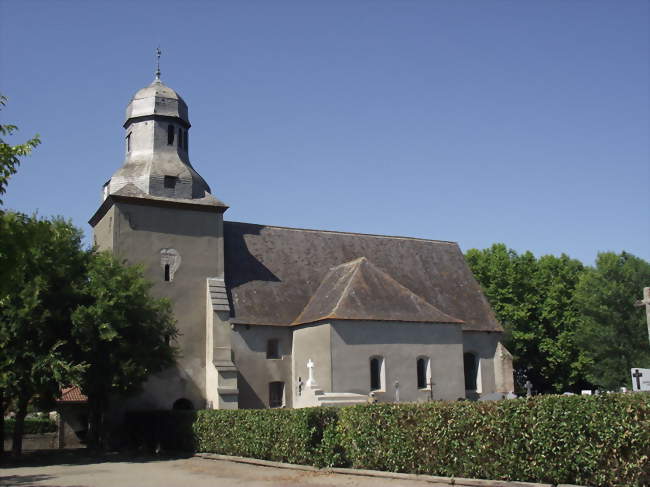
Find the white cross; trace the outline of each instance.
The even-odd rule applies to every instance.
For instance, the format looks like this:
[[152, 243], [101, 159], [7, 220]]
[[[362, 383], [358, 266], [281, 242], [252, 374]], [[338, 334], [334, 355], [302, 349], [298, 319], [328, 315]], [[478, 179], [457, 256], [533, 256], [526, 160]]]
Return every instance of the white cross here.
[[533, 385], [528, 379], [524, 385], [524, 386], [526, 389], [526, 393], [527, 397], [531, 397], [532, 395], [532, 391]]
[[309, 387], [314, 387], [316, 384], [315, 380], [313, 376], [313, 370], [315, 365], [313, 361], [309, 358], [307, 363], [308, 373], [308, 379], [306, 385]]
[[643, 290], [643, 299], [635, 302], [635, 306], [640, 307], [645, 305], [646, 311], [646, 316], [648, 331], [648, 337], [650, 341], [650, 287], [645, 287]]

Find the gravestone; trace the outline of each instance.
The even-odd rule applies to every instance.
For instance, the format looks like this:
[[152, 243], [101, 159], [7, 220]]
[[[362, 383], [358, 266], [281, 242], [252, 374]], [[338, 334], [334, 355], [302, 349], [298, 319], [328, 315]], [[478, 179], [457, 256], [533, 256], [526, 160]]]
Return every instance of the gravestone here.
[[531, 398], [532, 394], [533, 385], [528, 379], [524, 385], [524, 386], [526, 390], [526, 396]]
[[638, 368], [631, 368], [632, 384], [632, 391], [650, 391], [650, 369]]

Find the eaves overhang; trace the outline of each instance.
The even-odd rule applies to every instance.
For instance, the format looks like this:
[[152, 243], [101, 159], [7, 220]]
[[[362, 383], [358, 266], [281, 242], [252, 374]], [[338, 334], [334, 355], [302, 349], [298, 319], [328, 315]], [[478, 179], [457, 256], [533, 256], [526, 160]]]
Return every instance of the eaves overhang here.
[[138, 205], [159, 207], [191, 209], [196, 211], [213, 212], [219, 214], [223, 214], [229, 207], [215, 197], [211, 196], [200, 199], [186, 200], [153, 196], [140, 192], [140, 195], [126, 194], [120, 194], [121, 190], [116, 193], [110, 194], [102, 203], [98, 209], [89, 220], [88, 223], [94, 228], [96, 224], [100, 221], [109, 209], [117, 202], [125, 202]]

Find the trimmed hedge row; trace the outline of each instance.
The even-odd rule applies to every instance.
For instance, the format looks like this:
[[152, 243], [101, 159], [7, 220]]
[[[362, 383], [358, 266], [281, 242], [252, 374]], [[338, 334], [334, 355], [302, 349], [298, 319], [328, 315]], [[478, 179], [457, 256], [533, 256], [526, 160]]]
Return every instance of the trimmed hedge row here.
[[584, 397], [540, 396], [532, 400], [467, 403], [434, 403], [422, 405], [380, 405], [370, 408], [348, 408], [341, 410], [338, 425], [339, 441], [352, 467], [461, 477], [593, 485], [648, 485], [650, 481], [650, 396], [644, 394]]
[[338, 409], [329, 408], [179, 412], [134, 413], [129, 416], [130, 430], [136, 443], [172, 449], [181, 449], [321, 466], [340, 466], [447, 476], [610, 486], [650, 485], [650, 394], [611, 394], [600, 396], [541, 396], [510, 401], [363, 405]]
[[[48, 418], [29, 417], [24, 419], [24, 434], [43, 434], [57, 431], [57, 425]], [[15, 419], [6, 417], [4, 425], [4, 436], [10, 436], [13, 434], [15, 423]]]
[[301, 464], [313, 464], [315, 458], [319, 457], [323, 431], [336, 424], [338, 410], [327, 408], [311, 408], [307, 409], [233, 410], [171, 411], [148, 411], [127, 413], [126, 427], [129, 432], [131, 447], [154, 450], [160, 447], [169, 450], [197, 451], [239, 456]]

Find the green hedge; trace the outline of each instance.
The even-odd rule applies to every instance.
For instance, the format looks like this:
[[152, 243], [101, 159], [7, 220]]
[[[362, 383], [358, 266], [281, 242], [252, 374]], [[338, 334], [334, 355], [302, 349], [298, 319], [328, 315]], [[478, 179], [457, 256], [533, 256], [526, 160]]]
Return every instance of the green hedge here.
[[[57, 425], [48, 418], [29, 417], [24, 420], [24, 434], [40, 434], [53, 432], [57, 432]], [[6, 418], [4, 425], [4, 436], [11, 436], [13, 433], [15, 424], [15, 420], [12, 418]]]
[[544, 396], [509, 401], [363, 405], [338, 409], [323, 408], [258, 410], [137, 413], [131, 416], [130, 430], [136, 443], [173, 449], [181, 449], [321, 466], [340, 466], [447, 476], [610, 486], [650, 485], [650, 394], [612, 394], [599, 396]]
[[572, 483], [594, 485], [647, 485], [650, 481], [650, 396], [645, 394], [625, 395], [614, 394], [605, 396], [540, 396], [533, 399], [492, 402], [431, 403], [423, 405], [389, 404], [341, 409], [338, 426], [339, 442], [353, 467], [448, 476], [557, 483]]
[[327, 408], [309, 408], [307, 409], [237, 410], [233, 411], [221, 410], [199, 411], [193, 430], [196, 438], [198, 451], [215, 453], [302, 464], [320, 464], [320, 449], [322, 441], [323, 431], [336, 422], [338, 410]]

